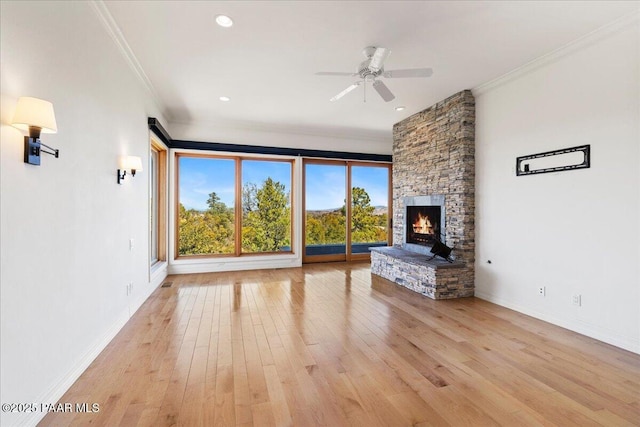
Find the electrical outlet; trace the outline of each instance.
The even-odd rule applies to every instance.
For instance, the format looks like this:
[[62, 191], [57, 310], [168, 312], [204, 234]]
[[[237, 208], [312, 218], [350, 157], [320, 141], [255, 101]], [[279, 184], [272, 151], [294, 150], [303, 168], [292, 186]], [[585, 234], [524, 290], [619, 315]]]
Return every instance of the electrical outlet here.
[[547, 295], [546, 294], [546, 288], [545, 286], [542, 286], [538, 287], [538, 295], [543, 296]]
[[572, 301], [573, 305], [577, 306], [581, 306], [581, 295], [579, 294], [574, 294], [572, 297]]
[[134, 240], [135, 239], [131, 238], [129, 240], [129, 249], [130, 251], [133, 250], [134, 246]]

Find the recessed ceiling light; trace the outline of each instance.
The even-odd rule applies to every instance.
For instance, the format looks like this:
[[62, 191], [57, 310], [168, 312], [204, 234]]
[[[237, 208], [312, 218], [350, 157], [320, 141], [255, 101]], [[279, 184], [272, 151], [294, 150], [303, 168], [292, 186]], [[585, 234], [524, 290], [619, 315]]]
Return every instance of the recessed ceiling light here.
[[219, 99], [221, 101], [226, 102], [230, 101], [230, 98], [226, 96], [220, 96]]
[[233, 21], [229, 16], [223, 15], [217, 15], [215, 18], [216, 22], [219, 26], [227, 28], [232, 26], [233, 25]]
[[395, 107], [396, 112], [397, 111], [401, 111], [405, 110], [406, 107], [404, 106], [397, 106], [399, 107]]

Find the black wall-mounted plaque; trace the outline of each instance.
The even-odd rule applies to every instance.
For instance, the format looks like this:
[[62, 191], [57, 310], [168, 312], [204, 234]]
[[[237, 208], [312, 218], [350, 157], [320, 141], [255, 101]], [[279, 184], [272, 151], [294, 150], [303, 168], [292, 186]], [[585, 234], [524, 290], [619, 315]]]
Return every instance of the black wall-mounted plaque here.
[[525, 156], [517, 157], [516, 162], [516, 176], [537, 174], [589, 168], [590, 166], [590, 144], [580, 146], [546, 152]]

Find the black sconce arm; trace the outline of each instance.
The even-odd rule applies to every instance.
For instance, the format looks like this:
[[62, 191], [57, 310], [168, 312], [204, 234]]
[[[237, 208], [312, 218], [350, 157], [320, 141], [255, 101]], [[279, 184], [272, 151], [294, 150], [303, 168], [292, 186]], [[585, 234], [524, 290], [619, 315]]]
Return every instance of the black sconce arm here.
[[55, 149], [41, 142], [40, 141], [40, 145], [45, 147], [52, 151], [47, 151], [43, 149], [40, 149], [40, 151], [51, 155], [55, 156], [55, 158], [59, 158], [59, 149]]

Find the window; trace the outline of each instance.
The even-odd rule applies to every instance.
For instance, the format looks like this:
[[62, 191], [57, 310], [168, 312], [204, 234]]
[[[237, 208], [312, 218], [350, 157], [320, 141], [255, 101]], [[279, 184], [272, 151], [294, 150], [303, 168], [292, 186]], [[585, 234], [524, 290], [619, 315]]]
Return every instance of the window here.
[[178, 174], [177, 256], [238, 256], [244, 254], [291, 252], [292, 221], [291, 196], [293, 161], [235, 157], [201, 156], [179, 154], [177, 158]]
[[149, 162], [149, 198], [150, 216], [149, 220], [150, 246], [149, 251], [150, 267], [160, 261], [166, 261], [166, 235], [167, 191], [167, 151], [165, 146], [152, 137], [151, 140]]
[[235, 187], [236, 173], [236, 160], [224, 158], [194, 157], [180, 156], [178, 160], [179, 180], [178, 247], [178, 255], [208, 255], [235, 254], [235, 207], [236, 191]]
[[343, 260], [347, 249], [346, 222], [346, 208], [344, 204], [347, 198], [346, 191], [347, 170], [345, 162], [312, 162], [305, 162], [305, 256], [341, 255]]
[[291, 251], [291, 163], [256, 160], [243, 160], [242, 165], [242, 253]]
[[389, 173], [389, 168], [369, 165], [357, 164], [350, 165], [351, 197], [351, 234], [351, 253], [369, 254], [369, 247], [382, 246], [387, 246], [390, 233], [389, 226], [389, 202], [390, 198]]
[[338, 161], [330, 160], [309, 160], [304, 161], [304, 207], [305, 211], [304, 238], [305, 236], [303, 262], [317, 262], [368, 259], [370, 247], [386, 246], [390, 243], [389, 210], [391, 195], [391, 165], [384, 163]]
[[158, 204], [158, 161], [159, 153], [152, 149], [150, 155], [150, 163], [149, 167], [150, 173], [149, 185], [150, 185], [149, 191], [150, 197], [150, 233], [151, 237], [150, 258], [150, 264], [153, 265], [158, 261], [158, 235], [157, 231], [158, 227], [158, 213], [159, 209]]

